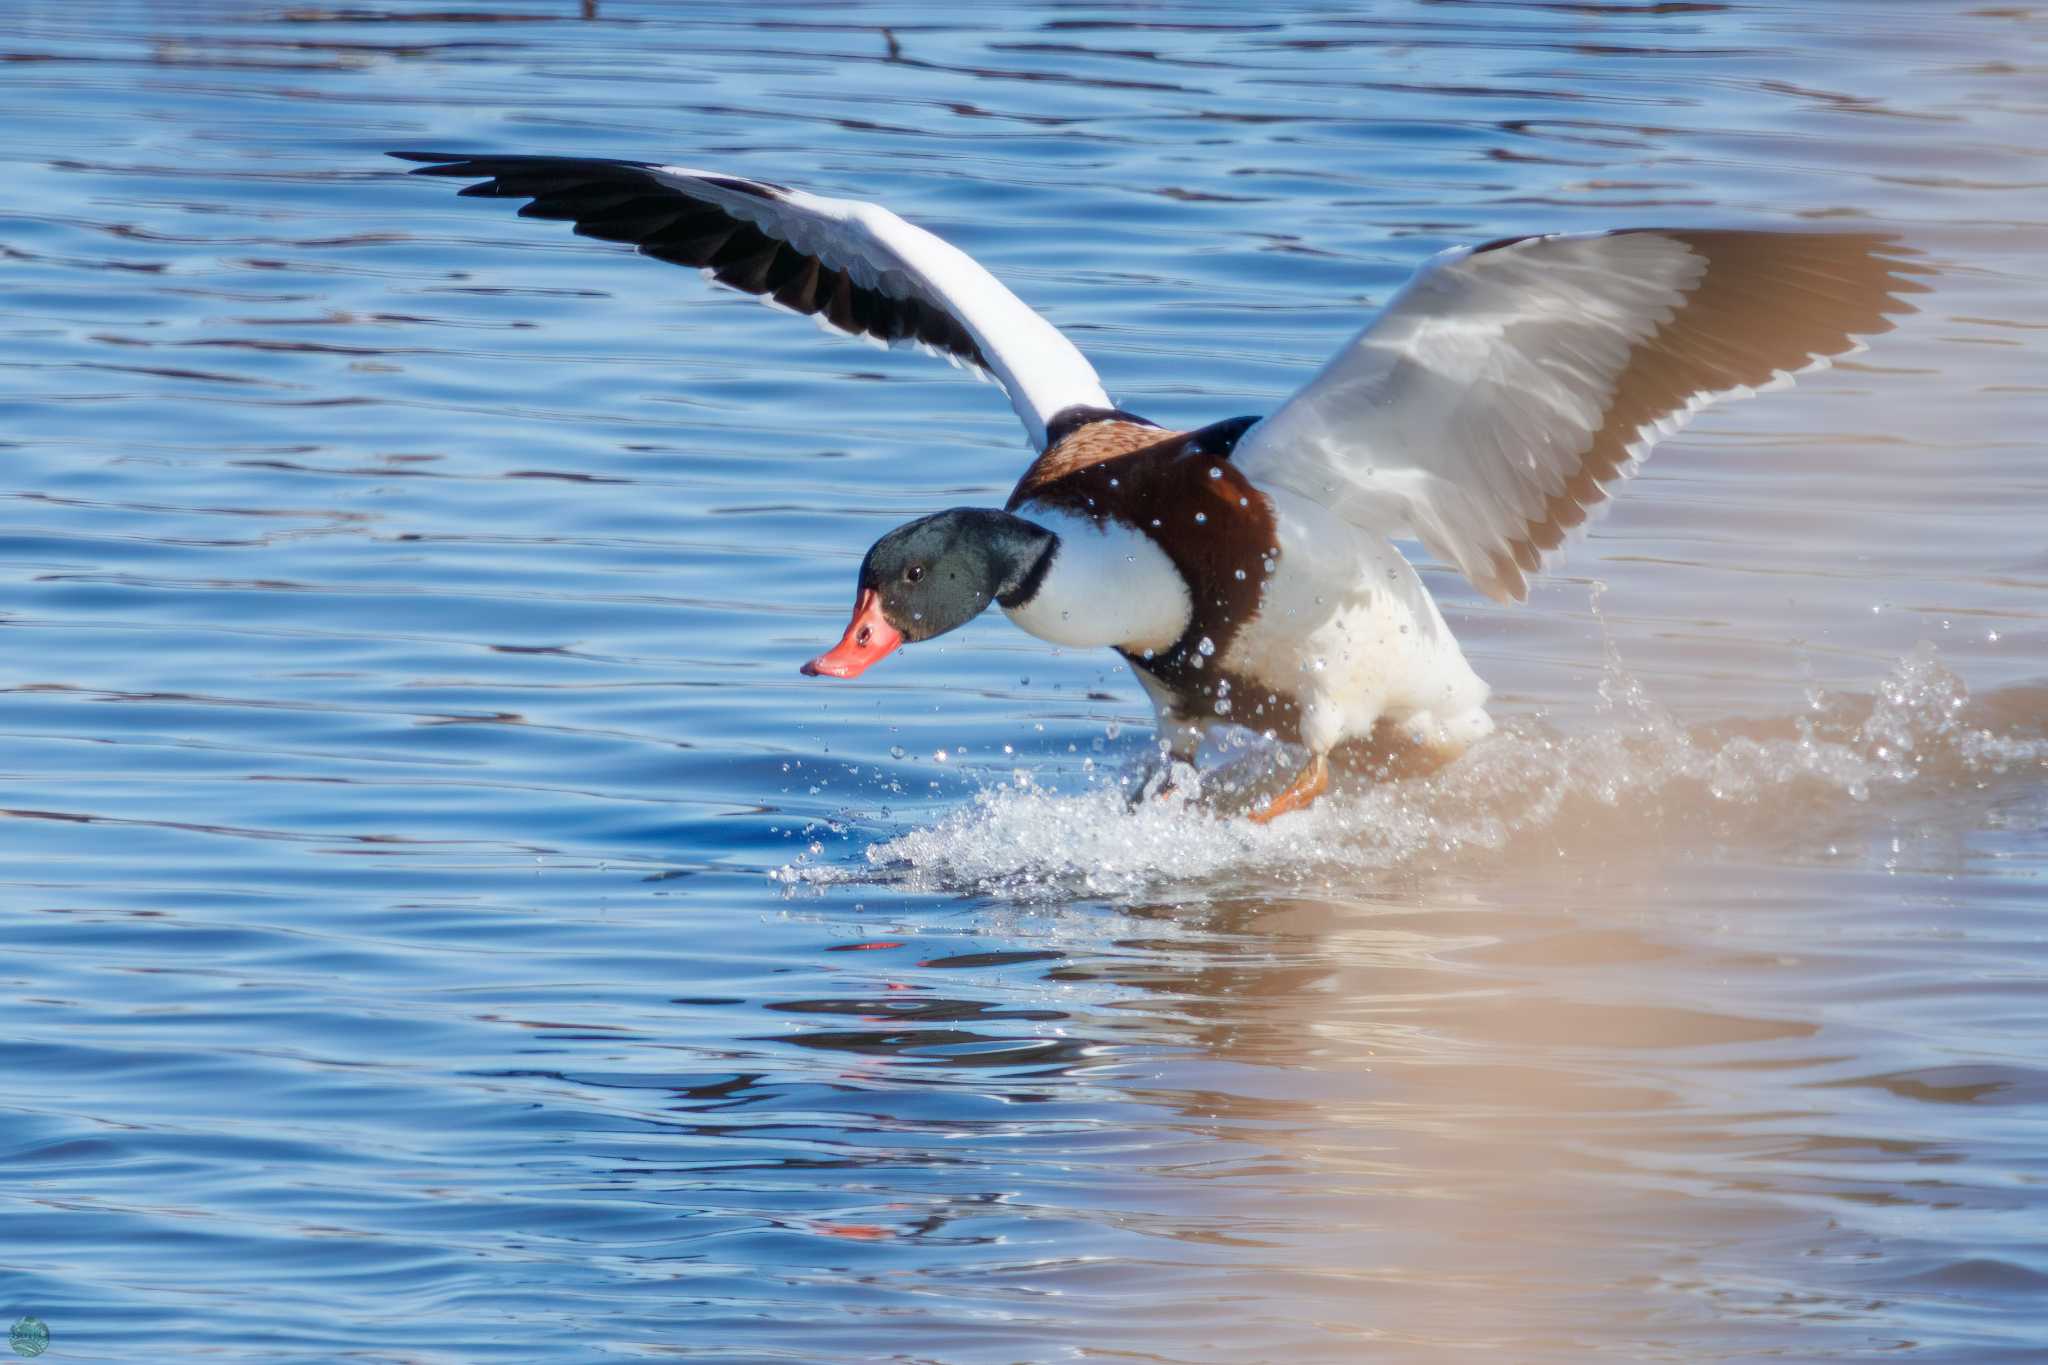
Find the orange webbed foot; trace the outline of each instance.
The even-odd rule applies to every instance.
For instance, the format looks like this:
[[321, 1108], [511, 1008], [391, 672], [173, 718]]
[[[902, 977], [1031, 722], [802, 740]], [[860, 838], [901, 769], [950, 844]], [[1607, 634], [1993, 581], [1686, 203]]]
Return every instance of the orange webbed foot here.
[[1250, 818], [1254, 823], [1265, 824], [1284, 814], [1306, 808], [1328, 791], [1329, 779], [1327, 755], [1315, 752], [1286, 788], [1274, 797], [1265, 807], [1251, 813]]

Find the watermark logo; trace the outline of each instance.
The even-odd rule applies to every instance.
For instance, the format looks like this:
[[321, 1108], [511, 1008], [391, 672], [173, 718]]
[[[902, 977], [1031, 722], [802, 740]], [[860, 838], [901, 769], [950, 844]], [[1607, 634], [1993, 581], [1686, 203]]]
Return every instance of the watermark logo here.
[[48, 1347], [50, 1339], [49, 1329], [43, 1321], [31, 1315], [20, 1318], [12, 1326], [9, 1333], [9, 1343], [14, 1352], [23, 1357], [39, 1357]]

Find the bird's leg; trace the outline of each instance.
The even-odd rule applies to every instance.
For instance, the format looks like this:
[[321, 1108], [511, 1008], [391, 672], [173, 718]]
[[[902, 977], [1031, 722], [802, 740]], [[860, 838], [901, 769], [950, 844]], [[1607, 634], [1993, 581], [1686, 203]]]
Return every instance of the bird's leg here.
[[1172, 773], [1175, 762], [1193, 764], [1199, 749], [1201, 731], [1173, 714], [1163, 712], [1158, 715], [1158, 738], [1152, 753], [1144, 762], [1129, 800], [1133, 810], [1147, 799], [1164, 798], [1175, 789]]
[[1282, 814], [1305, 809], [1326, 792], [1329, 784], [1328, 762], [1326, 752], [1313, 751], [1308, 761], [1285, 789], [1273, 798], [1266, 806], [1250, 815], [1252, 822], [1263, 824], [1270, 822]]

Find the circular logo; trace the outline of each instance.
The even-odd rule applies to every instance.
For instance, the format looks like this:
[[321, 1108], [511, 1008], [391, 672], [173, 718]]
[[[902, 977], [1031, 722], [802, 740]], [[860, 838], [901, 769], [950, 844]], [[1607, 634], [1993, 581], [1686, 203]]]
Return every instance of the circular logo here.
[[26, 1357], [40, 1356], [47, 1348], [50, 1340], [49, 1329], [44, 1322], [33, 1316], [24, 1316], [12, 1325], [9, 1335], [10, 1346], [19, 1355]]

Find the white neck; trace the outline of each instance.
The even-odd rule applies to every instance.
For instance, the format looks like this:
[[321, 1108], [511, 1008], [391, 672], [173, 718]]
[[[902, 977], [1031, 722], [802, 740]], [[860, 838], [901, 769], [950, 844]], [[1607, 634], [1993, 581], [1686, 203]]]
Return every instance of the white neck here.
[[1117, 646], [1133, 651], [1164, 650], [1180, 637], [1191, 619], [1192, 605], [1186, 584], [1163, 550], [1148, 535], [1110, 519], [1101, 522], [1029, 501], [1017, 509], [1017, 515], [1053, 533], [1059, 540], [1037, 592], [1023, 604], [1004, 611], [1018, 626], [1041, 639], [1069, 646]]

